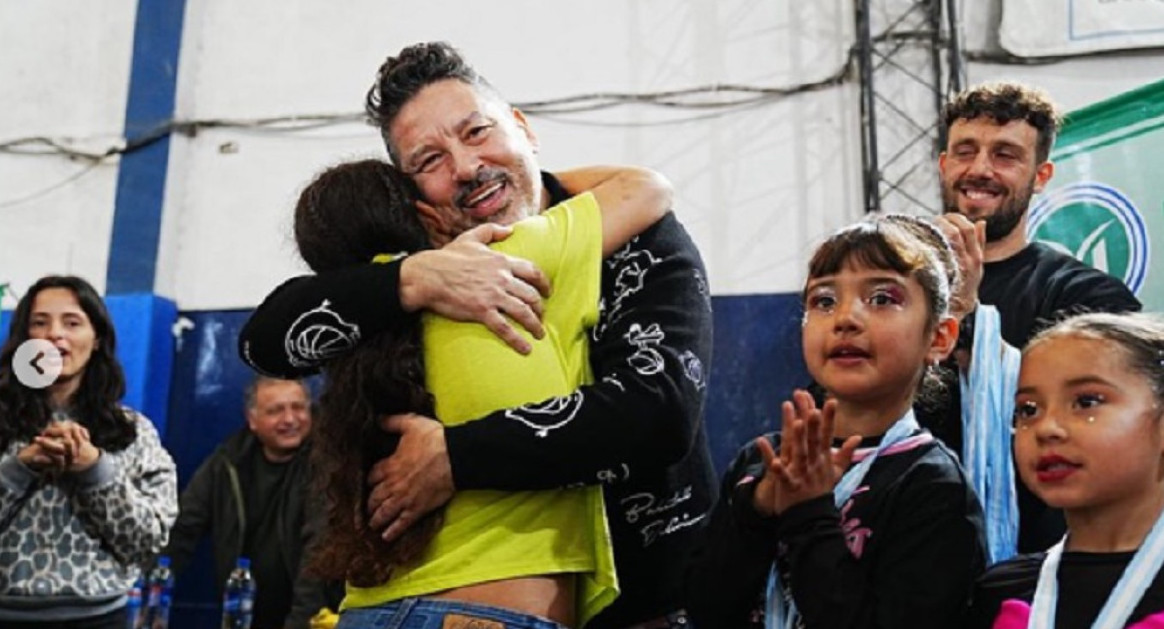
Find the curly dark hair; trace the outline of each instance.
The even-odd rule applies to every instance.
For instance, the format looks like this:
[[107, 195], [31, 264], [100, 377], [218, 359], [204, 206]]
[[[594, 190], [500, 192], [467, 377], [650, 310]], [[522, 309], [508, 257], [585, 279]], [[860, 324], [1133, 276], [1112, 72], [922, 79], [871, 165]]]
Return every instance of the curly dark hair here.
[[0, 352], [0, 452], [16, 441], [29, 441], [46, 427], [52, 416], [49, 399], [49, 389], [32, 389], [19, 382], [11, 368], [17, 347], [28, 339], [33, 306], [37, 296], [44, 290], [58, 288], [71, 291], [94, 328], [96, 340], [88, 361], [84, 366], [79, 387], [70, 400], [71, 411], [76, 421], [87, 428], [94, 446], [110, 452], [120, 451], [132, 443], [137, 435], [135, 422], [119, 403], [125, 392], [124, 372], [116, 357], [116, 335], [112, 320], [104, 303], [92, 285], [80, 277], [51, 275], [41, 278], [31, 286], [17, 305], [10, 325], [8, 338]]
[[399, 163], [399, 156], [389, 137], [388, 129], [403, 106], [426, 86], [443, 80], [454, 79], [478, 88], [484, 93], [500, 99], [500, 93], [463, 59], [459, 51], [446, 42], [426, 42], [412, 45], [401, 50], [395, 57], [389, 56], [379, 68], [375, 82], [366, 94], [365, 111], [370, 123], [378, 127], [394, 162]]
[[[394, 452], [398, 438], [381, 430], [378, 420], [384, 415], [411, 412], [434, 417], [433, 397], [425, 390], [419, 315], [410, 315], [363, 343], [352, 352], [332, 360], [324, 367], [325, 381], [314, 429], [312, 457], [318, 479], [327, 497], [327, 527], [309, 562], [311, 571], [324, 579], [345, 579], [356, 586], [367, 587], [387, 581], [394, 567], [416, 561], [444, 520], [442, 509], [423, 517], [394, 542], [388, 544], [369, 526], [364, 507], [368, 494], [366, 479], [372, 464]], [[384, 161], [371, 159], [338, 165], [321, 173], [301, 194], [295, 210], [295, 234], [301, 257], [317, 272], [364, 263], [381, 253], [412, 252], [431, 247], [413, 205], [414, 194], [409, 180]]]
[[1037, 164], [1047, 160], [1061, 122], [1061, 116], [1056, 106], [1044, 90], [1014, 82], [995, 82], [977, 85], [958, 93], [946, 106], [944, 112], [944, 124], [947, 131], [958, 120], [972, 120], [987, 116], [1000, 125], [1016, 120], [1023, 120], [1036, 129], [1037, 137], [1035, 154]]

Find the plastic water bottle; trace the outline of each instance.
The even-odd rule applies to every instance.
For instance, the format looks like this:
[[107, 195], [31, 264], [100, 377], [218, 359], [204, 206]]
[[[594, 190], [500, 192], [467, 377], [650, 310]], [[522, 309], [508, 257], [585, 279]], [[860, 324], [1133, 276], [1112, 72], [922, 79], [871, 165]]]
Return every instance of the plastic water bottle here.
[[145, 629], [168, 629], [169, 618], [172, 601], [172, 592], [174, 581], [172, 572], [170, 568], [170, 558], [166, 556], [160, 556], [154, 569], [150, 572], [148, 582], [148, 593], [146, 597], [144, 609], [144, 622], [140, 625]]
[[126, 607], [127, 618], [126, 629], [140, 629], [142, 626], [142, 619], [143, 613], [142, 609], [143, 603], [144, 575], [140, 573], [128, 593]]
[[225, 585], [223, 606], [222, 629], [250, 629], [252, 620], [255, 591], [255, 583], [250, 571], [250, 559], [241, 556], [237, 561], [236, 567], [229, 576]]

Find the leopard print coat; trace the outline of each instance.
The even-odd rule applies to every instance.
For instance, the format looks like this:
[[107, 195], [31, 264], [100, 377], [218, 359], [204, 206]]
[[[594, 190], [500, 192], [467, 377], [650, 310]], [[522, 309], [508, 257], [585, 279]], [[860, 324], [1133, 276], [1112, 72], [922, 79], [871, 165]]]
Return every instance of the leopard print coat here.
[[125, 409], [137, 426], [137, 438], [120, 452], [103, 452], [96, 465], [82, 473], [54, 478], [36, 474], [23, 465], [15, 454], [28, 443], [12, 443], [0, 456], [0, 619], [26, 618], [37, 609], [106, 607], [119, 604], [139, 573], [139, 565], [150, 560], [165, 544], [178, 512], [176, 464], [162, 446], [152, 422], [136, 411]]

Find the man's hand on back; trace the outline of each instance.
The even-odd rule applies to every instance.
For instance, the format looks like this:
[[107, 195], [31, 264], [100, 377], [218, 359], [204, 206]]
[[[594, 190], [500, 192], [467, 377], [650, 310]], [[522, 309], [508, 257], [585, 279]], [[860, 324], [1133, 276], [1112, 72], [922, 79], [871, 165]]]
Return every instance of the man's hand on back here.
[[529, 261], [492, 251], [485, 245], [506, 238], [513, 231], [510, 227], [486, 224], [467, 231], [442, 249], [422, 252], [406, 258], [401, 265], [401, 303], [405, 310], [427, 309], [452, 320], [479, 322], [520, 353], [529, 354], [530, 344], [506, 318], [506, 315], [539, 339], [545, 335], [542, 323], [542, 296], [548, 296], [550, 289], [549, 282], [541, 271]]
[[388, 416], [381, 420], [381, 428], [388, 432], [400, 435], [400, 441], [393, 455], [376, 463], [370, 472], [367, 481], [372, 488], [368, 500], [369, 524], [373, 530], [387, 527], [382, 536], [387, 541], [393, 540], [426, 514], [438, 508], [450, 500], [455, 490], [442, 424], [433, 419], [414, 414]]

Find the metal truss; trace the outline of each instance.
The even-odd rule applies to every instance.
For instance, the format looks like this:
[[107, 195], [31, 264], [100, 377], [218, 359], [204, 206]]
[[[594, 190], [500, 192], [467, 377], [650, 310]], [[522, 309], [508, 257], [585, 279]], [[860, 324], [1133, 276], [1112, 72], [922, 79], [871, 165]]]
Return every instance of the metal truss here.
[[963, 56], [959, 40], [955, 0], [855, 0], [858, 68], [860, 72], [863, 182], [865, 210], [869, 212], [881, 210], [914, 214], [939, 213], [941, 208], [936, 162], [938, 153], [944, 145], [944, 130], [940, 122], [942, 109], [948, 98], [961, 89], [965, 81]]

